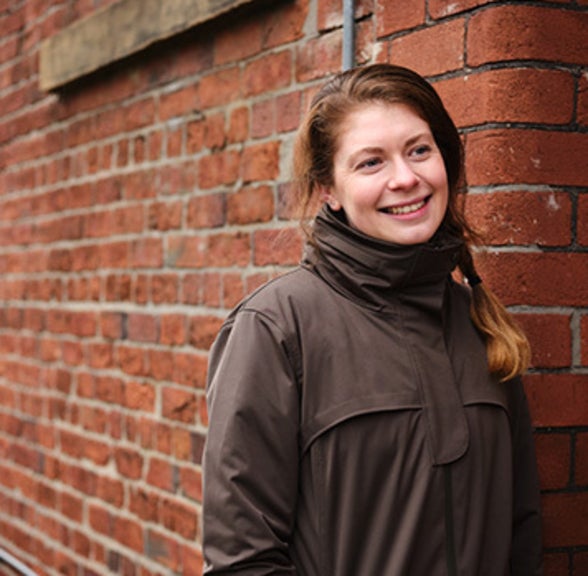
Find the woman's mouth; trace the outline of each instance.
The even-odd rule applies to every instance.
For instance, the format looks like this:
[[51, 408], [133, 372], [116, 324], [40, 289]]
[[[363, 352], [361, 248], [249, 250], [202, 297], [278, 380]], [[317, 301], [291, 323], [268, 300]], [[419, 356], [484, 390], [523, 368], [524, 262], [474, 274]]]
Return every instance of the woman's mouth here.
[[404, 215], [419, 211], [421, 209], [425, 206], [430, 198], [429, 196], [421, 200], [408, 204], [400, 206], [395, 206], [385, 207], [378, 210], [388, 214], [397, 215]]

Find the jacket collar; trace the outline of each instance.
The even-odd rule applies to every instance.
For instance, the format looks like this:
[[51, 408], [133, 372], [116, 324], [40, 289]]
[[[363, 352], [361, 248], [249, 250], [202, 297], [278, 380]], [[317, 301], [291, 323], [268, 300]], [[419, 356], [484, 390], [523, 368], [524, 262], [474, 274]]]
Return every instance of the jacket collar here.
[[413, 294], [424, 288], [427, 293], [436, 292], [435, 286], [441, 289], [450, 273], [456, 266], [462, 241], [451, 235], [442, 227], [429, 242], [410, 246], [400, 245], [372, 238], [351, 227], [342, 212], [333, 212], [326, 204], [319, 212], [314, 222], [313, 239], [307, 246], [303, 262], [314, 269], [332, 287], [353, 300], [360, 300], [363, 304], [380, 310], [389, 306], [395, 297]]

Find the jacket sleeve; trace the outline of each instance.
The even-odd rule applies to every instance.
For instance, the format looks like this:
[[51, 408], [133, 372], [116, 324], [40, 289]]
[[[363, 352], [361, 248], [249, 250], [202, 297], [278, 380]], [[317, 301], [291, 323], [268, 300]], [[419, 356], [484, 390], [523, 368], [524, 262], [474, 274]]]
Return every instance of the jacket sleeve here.
[[539, 481], [538, 477], [531, 421], [526, 397], [521, 381], [505, 384], [514, 388], [513, 411], [513, 462], [514, 478], [513, 501], [513, 536], [511, 562], [511, 576], [543, 576], [542, 542]]
[[203, 460], [203, 550], [206, 575], [236, 574], [252, 576], [297, 574], [289, 557], [289, 543], [294, 521], [298, 480], [298, 433], [299, 411], [298, 392], [291, 354], [284, 336], [272, 322], [257, 313], [242, 309], [220, 332], [210, 356], [207, 392], [209, 427]]

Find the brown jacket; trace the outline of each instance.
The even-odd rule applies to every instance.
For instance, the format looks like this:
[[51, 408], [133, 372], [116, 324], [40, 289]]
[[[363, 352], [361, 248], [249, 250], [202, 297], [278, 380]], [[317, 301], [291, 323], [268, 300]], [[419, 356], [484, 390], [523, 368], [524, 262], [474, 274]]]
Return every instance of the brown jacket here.
[[203, 548], [207, 574], [334, 576], [538, 576], [542, 574], [538, 486], [530, 421], [521, 382], [500, 383], [488, 373], [484, 345], [469, 318], [469, 290], [450, 279], [460, 244], [449, 238], [435, 238], [424, 246], [396, 247], [356, 233], [325, 209], [316, 220], [316, 247], [309, 247], [302, 266], [261, 288], [234, 310], [223, 326], [211, 353], [208, 392], [210, 424], [204, 459]]

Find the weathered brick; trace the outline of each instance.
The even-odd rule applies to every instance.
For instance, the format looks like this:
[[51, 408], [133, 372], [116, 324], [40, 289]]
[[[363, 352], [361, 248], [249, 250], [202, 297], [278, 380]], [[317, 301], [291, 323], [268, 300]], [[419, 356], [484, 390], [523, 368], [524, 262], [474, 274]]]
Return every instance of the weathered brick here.
[[556, 132], [532, 129], [513, 129], [507, 130], [494, 129], [475, 132], [466, 136], [466, 171], [469, 185], [505, 184], [518, 183], [581, 186], [585, 180], [588, 169], [584, 160], [584, 152], [588, 144], [588, 134], [580, 133]]
[[401, 3], [396, 3], [392, 6], [385, 0], [375, 0], [375, 9], [377, 26], [376, 31], [378, 37], [382, 37], [418, 26], [425, 22], [426, 8], [425, 3], [420, 0], [406, 0]]
[[467, 50], [467, 64], [474, 67], [491, 62], [517, 60], [539, 60], [580, 64], [585, 63], [585, 31], [588, 24], [588, 14], [584, 11], [561, 10], [549, 7], [522, 5], [496, 5], [473, 15], [468, 25]]
[[464, 57], [463, 48], [465, 32], [464, 20], [458, 19], [431, 27], [426, 28], [398, 38], [391, 41], [389, 52], [392, 63], [411, 68], [425, 76], [440, 74], [462, 68], [464, 63]]
[[233, 62], [239, 62], [251, 57], [261, 51], [263, 39], [263, 31], [261, 19], [257, 15], [254, 17], [246, 17], [241, 20], [237, 26], [223, 27], [214, 36], [214, 61], [215, 65], [221, 65]]
[[572, 363], [571, 351], [572, 347], [571, 315], [561, 314], [517, 314], [516, 319], [521, 325], [530, 341], [532, 352], [532, 366], [539, 368], [559, 368], [570, 367]]
[[530, 68], [508, 68], [495, 70], [486, 70], [437, 82], [434, 85], [444, 102], [452, 118], [459, 127], [478, 125], [493, 122], [518, 122], [560, 124], [567, 124], [573, 119], [575, 95], [575, 81], [571, 73], [555, 70], [541, 70]]
[[159, 339], [160, 344], [168, 346], [173, 346], [182, 345], [187, 341], [185, 316], [181, 314], [165, 314], [160, 316], [160, 325], [161, 327]]
[[495, 245], [521, 245], [536, 244], [540, 246], [570, 246], [572, 239], [571, 229], [572, 217], [572, 201], [567, 193], [554, 191], [546, 192], [500, 192], [466, 195], [466, 213], [470, 223], [483, 237], [485, 243]]
[[588, 514], [588, 492], [579, 492], [577, 493], [563, 493], [545, 494], [542, 499], [542, 512], [544, 532], [544, 546], [551, 548], [570, 546], [581, 546], [588, 538], [588, 524], [584, 521]]
[[243, 76], [244, 96], [250, 96], [284, 87], [289, 85], [292, 79], [292, 54], [290, 50], [283, 51], [269, 54], [253, 61], [244, 68]]
[[298, 46], [296, 53], [296, 79], [300, 82], [307, 82], [314, 79], [322, 78], [341, 69], [342, 47], [342, 36], [341, 31], [337, 30], [310, 40], [304, 44]]
[[583, 253], [550, 253], [542, 254], [537, 252], [519, 253], [514, 252], [500, 253], [488, 253], [480, 253], [477, 258], [481, 273], [488, 284], [509, 305], [521, 304], [551, 306], [581, 306], [588, 296], [588, 255]]
[[203, 108], [210, 108], [225, 105], [232, 101], [241, 98], [240, 71], [238, 67], [231, 67], [233, 68], [223, 69], [218, 72], [214, 72], [204, 77], [200, 83], [200, 103]]
[[272, 189], [268, 186], [260, 186], [258, 187], [249, 187], [243, 188], [236, 193], [227, 197], [227, 222], [230, 224], [246, 224], [258, 222], [266, 222], [272, 219], [274, 212], [274, 198]]
[[575, 484], [578, 486], [588, 487], [588, 433], [584, 432], [577, 434], [576, 439], [575, 454], [576, 458], [575, 475]]
[[162, 417], [186, 423], [194, 423], [197, 404], [195, 394], [189, 391], [165, 387], [162, 391]]
[[298, 263], [300, 259], [302, 251], [302, 239], [297, 229], [284, 229], [279, 231], [271, 230], [265, 230], [256, 232], [254, 238], [255, 251], [254, 258], [255, 264], [260, 266], [280, 264], [285, 265], [294, 265]]
[[255, 181], [272, 180], [277, 178], [279, 174], [279, 155], [280, 143], [273, 141], [268, 143], [258, 144], [249, 146], [244, 150], [241, 161], [241, 176], [244, 182], [247, 183]]
[[534, 425], [543, 427], [550, 426], [582, 426], [585, 422], [586, 415], [588, 408], [588, 375], [582, 374], [534, 374], [525, 376], [525, 384], [532, 418]]

